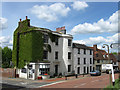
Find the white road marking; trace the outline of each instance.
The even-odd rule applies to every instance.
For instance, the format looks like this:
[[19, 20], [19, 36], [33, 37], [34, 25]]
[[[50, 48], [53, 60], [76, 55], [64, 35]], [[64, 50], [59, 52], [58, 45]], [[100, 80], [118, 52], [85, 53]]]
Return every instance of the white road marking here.
[[91, 82], [95, 82], [100, 80], [93, 80], [95, 81], [91, 81]]
[[21, 82], [21, 84], [27, 84], [27, 82]]
[[87, 83], [83, 83], [81, 84], [73, 87], [77, 88], [77, 87], [85, 85]]
[[53, 85], [58, 83], [67, 82], [65, 81], [58, 81], [60, 82], [55, 82], [53, 83], [40, 86], [37, 87], [43, 87]]

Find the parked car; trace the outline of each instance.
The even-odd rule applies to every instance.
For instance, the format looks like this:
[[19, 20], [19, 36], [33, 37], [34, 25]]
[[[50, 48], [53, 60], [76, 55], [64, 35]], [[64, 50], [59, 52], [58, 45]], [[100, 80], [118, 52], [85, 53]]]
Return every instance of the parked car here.
[[90, 72], [90, 75], [93, 76], [100, 76], [101, 74], [102, 73], [98, 70], [97, 70]]
[[[120, 73], [120, 70], [114, 70], [114, 73]], [[109, 74], [109, 70], [106, 70], [106, 73]], [[110, 72], [111, 74], [113, 73], [111, 72]]]
[[[107, 68], [106, 73], [107, 74], [109, 74], [110, 69], [109, 71]], [[110, 71], [110, 73], [111, 73], [111, 72]]]
[[114, 70], [114, 73], [120, 73], [120, 70]]

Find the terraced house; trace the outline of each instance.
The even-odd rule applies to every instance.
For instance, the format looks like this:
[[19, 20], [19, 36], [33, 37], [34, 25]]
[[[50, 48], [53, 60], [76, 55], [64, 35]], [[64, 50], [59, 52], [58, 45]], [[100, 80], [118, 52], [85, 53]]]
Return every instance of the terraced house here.
[[85, 45], [76, 43], [73, 43], [73, 67], [75, 71], [76, 74], [89, 74], [93, 69], [93, 49], [92, 49]]
[[27, 15], [25, 20], [22, 21], [20, 18], [19, 24], [17, 28], [14, 32], [13, 52], [13, 54], [12, 59], [17, 69], [17, 74], [20, 77], [28, 79], [37, 79], [38, 76], [46, 74], [54, 75], [58, 75], [60, 74], [64, 75], [68, 73], [72, 73], [73, 70], [72, 65], [73, 67], [72, 55], [72, 39], [73, 39], [72, 35], [66, 34], [66, 30], [65, 27], [57, 28], [56, 27], [56, 31], [54, 31], [44, 28], [35, 27], [30, 25], [30, 19], [27, 18]]
[[93, 65], [93, 70], [101, 70], [99, 71], [103, 70], [101, 68], [102, 64], [109, 64], [109, 62], [112, 63], [112, 59], [111, 57], [109, 61], [108, 59], [108, 55], [106, 51], [104, 50], [99, 49], [98, 50], [97, 45], [92, 45], [94, 46], [89, 48], [93, 49], [93, 61], [94, 67]]

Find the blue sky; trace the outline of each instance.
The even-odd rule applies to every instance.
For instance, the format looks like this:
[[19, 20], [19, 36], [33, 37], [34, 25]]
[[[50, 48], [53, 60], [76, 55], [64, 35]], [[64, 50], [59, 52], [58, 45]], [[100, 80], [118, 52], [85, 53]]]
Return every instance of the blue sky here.
[[[19, 19], [21, 18], [23, 21], [25, 18], [25, 16], [29, 16], [28, 17], [31, 21], [31, 25], [50, 29], [54, 31], [58, 27], [66, 26], [67, 33], [73, 34], [74, 39], [72, 40], [75, 42], [88, 45], [91, 46], [94, 44], [98, 44], [100, 48], [101, 44], [106, 43], [111, 44], [109, 43], [117, 42], [117, 38], [118, 32], [117, 34], [116, 19], [115, 15], [116, 16], [118, 9], [118, 3], [116, 2], [85, 2], [83, 3], [79, 1], [77, 3], [77, 0], [75, 4], [75, 2], [35, 2], [37, 3], [29, 2], [3, 2], [2, 5], [2, 17], [5, 25], [3, 25], [2, 36], [2, 37], [0, 40], [2, 40], [4, 42], [2, 39], [9, 39], [5, 42], [11, 43], [9, 44], [12, 45], [12, 36], [15, 29], [17, 28]], [[51, 8], [51, 7], [55, 7], [56, 8]], [[116, 27], [116, 30], [113, 28]], [[47, 16], [45, 15], [48, 14]], [[110, 18], [111, 16], [111, 20]], [[6, 23], [5, 21], [6, 19]], [[110, 28], [109, 26], [110, 24]]]

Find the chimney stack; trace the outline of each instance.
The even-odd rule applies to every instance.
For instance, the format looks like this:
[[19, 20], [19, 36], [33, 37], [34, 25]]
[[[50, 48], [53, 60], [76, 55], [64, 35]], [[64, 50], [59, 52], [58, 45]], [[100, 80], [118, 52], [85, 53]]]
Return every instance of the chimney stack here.
[[21, 21], [23, 19], [20, 19], [20, 23]]
[[64, 25], [63, 27], [56, 28], [57, 33], [58, 32], [62, 32], [60, 33], [66, 34], [66, 30]]
[[26, 21], [28, 19], [27, 15], [26, 17]]
[[94, 52], [95, 51], [97, 51], [97, 44], [93, 45]]

